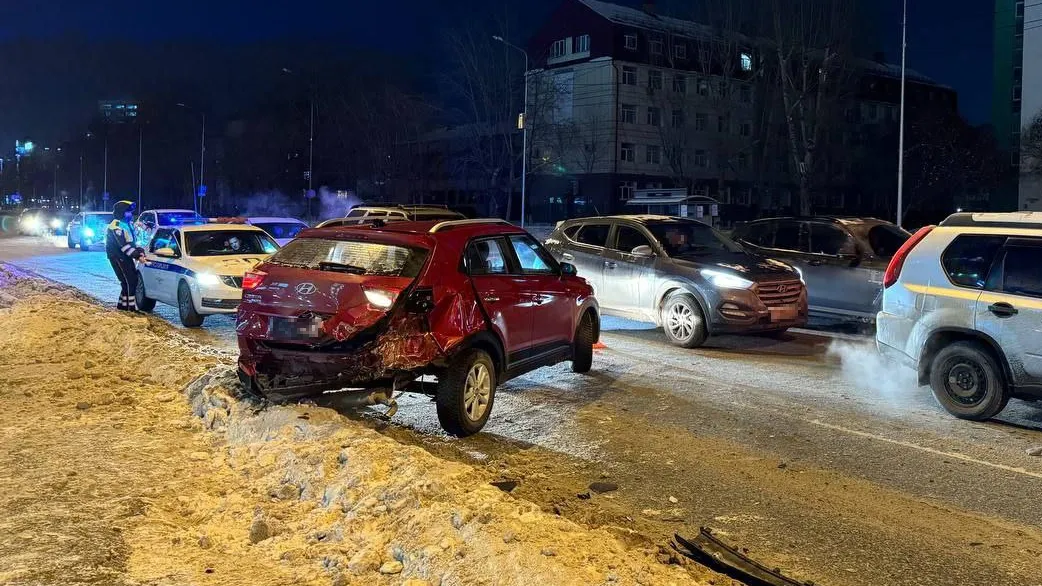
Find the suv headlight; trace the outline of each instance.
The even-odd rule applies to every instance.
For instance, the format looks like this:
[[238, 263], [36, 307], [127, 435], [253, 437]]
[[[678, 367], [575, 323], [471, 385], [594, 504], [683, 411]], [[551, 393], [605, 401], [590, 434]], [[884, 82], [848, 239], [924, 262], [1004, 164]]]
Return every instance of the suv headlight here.
[[699, 273], [713, 285], [720, 288], [739, 289], [747, 289], [753, 286], [754, 282], [730, 273], [709, 269], [702, 269]]

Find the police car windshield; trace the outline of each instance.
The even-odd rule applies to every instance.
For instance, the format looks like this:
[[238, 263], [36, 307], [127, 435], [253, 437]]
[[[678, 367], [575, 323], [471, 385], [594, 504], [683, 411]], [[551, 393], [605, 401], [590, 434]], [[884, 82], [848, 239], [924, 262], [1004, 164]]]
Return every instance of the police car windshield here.
[[158, 224], [165, 226], [180, 224], [204, 223], [205, 219], [192, 212], [161, 212], [157, 214], [158, 216]]
[[219, 230], [217, 231], [185, 231], [186, 246], [189, 256], [221, 256], [271, 254], [278, 250], [278, 245], [266, 234], [259, 231], [245, 230]]

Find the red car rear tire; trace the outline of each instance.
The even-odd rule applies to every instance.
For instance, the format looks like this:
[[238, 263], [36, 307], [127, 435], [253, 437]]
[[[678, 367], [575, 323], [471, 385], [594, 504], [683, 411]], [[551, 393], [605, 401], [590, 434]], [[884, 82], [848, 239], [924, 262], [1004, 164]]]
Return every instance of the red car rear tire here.
[[464, 437], [478, 433], [486, 424], [492, 409], [497, 382], [494, 363], [485, 351], [478, 349], [470, 349], [459, 353], [439, 377], [436, 399], [438, 417], [442, 426], [449, 434]]

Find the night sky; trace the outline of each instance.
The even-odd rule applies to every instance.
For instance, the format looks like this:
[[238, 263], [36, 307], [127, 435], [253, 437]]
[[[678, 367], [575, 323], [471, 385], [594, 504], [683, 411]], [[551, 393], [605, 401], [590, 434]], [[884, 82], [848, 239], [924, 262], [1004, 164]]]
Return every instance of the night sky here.
[[[170, 3], [135, 0], [14, 0], [0, 2], [0, 85], [0, 138], [5, 146], [16, 137], [30, 135], [48, 140], [92, 111], [99, 96], [89, 95], [96, 90], [76, 87], [57, 64], [61, 56], [40, 57], [10, 50], [10, 43], [23, 40], [63, 42], [71, 38], [83, 43], [118, 41], [157, 43], [205, 41], [236, 45], [280, 39], [307, 39], [437, 61], [441, 30], [467, 14], [485, 0], [379, 0], [299, 1], [291, 3], [260, 3], [244, 0], [182, 0]], [[993, 3], [987, 0], [910, 0], [908, 66], [958, 90], [962, 112], [974, 123], [988, 123], [991, 95], [991, 50]], [[898, 63], [900, 55], [900, 0], [870, 0], [878, 4], [879, 16], [875, 25], [888, 61]], [[555, 7], [559, 0], [524, 0], [529, 29]], [[75, 85], [89, 86], [91, 80], [76, 80]]]

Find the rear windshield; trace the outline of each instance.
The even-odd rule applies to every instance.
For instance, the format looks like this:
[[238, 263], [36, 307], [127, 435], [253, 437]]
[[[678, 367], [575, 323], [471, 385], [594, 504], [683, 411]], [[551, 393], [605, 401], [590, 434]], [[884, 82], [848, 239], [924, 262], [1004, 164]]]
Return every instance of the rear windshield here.
[[892, 225], [886, 224], [880, 224], [871, 228], [868, 233], [868, 239], [874, 254], [881, 258], [891, 258], [903, 244], [909, 239], [911, 235], [902, 229]]
[[167, 212], [163, 213], [158, 213], [158, 225], [171, 225], [189, 223], [189, 224], [200, 223], [205, 223], [205, 219], [192, 212]]
[[364, 241], [318, 239], [320, 238], [302, 238], [290, 242], [267, 261], [272, 264], [309, 269], [320, 269], [320, 263], [333, 263], [355, 269], [361, 274], [387, 276], [416, 277], [422, 268], [429, 252], [423, 248], [408, 247]]
[[266, 234], [259, 231], [249, 230], [218, 230], [214, 231], [184, 231], [189, 256], [222, 256], [245, 255], [264, 255], [273, 253], [278, 250], [278, 245]]
[[307, 227], [306, 225], [293, 222], [277, 222], [275, 223], [254, 223], [253, 225], [263, 230], [276, 239], [284, 239], [295, 238], [299, 232]]

